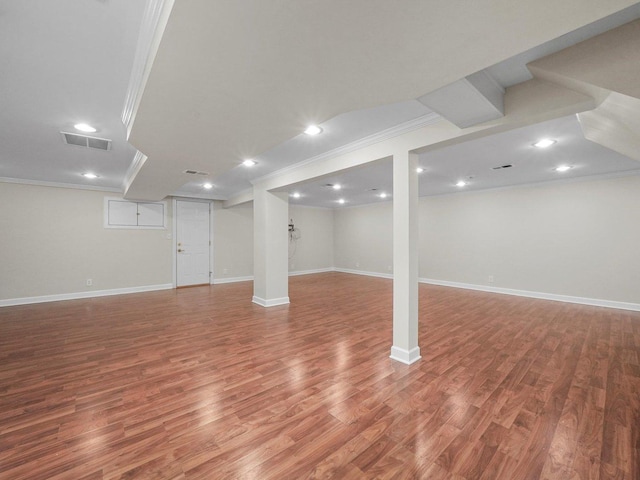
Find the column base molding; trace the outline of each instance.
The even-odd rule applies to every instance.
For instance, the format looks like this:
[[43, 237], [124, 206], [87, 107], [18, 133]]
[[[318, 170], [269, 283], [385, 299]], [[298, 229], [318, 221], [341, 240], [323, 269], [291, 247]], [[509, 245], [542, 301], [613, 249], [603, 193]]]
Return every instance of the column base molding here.
[[420, 348], [417, 346], [410, 350], [407, 350], [396, 346], [392, 346], [390, 358], [408, 365], [412, 364], [421, 359]]
[[252, 302], [264, 307], [269, 307], [288, 304], [290, 303], [289, 297], [284, 297], [272, 299], [264, 299], [253, 295]]

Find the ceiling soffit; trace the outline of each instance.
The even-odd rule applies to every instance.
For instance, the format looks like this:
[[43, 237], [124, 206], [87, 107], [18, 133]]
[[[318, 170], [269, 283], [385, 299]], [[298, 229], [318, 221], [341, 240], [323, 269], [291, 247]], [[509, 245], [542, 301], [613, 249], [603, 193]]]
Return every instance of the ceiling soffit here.
[[626, 1], [517, 2], [517, 9], [512, 1], [481, 1], [473, 3], [406, 1], [401, 9], [387, 1], [265, 2], [259, 0], [211, 2], [202, 0], [176, 3], [170, 16], [136, 116], [129, 141], [149, 157], [132, 181], [127, 194], [138, 198], [161, 199], [187, 181], [179, 176], [185, 168], [221, 173], [237, 165], [242, 158], [252, 157], [298, 134], [307, 123], [320, 123], [343, 112], [415, 98], [635, 3]]

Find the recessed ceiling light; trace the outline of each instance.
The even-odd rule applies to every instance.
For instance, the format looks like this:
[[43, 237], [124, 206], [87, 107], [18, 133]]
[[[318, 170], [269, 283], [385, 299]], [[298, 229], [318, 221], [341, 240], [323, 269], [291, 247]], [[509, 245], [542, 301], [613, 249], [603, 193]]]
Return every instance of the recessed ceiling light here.
[[566, 165], [563, 165], [556, 167], [554, 170], [558, 172], [564, 172], [569, 170], [573, 168], [574, 167]]
[[387, 194], [383, 192], [384, 193], [380, 193], [379, 196], [379, 197], [384, 199], [385, 198], [387, 197]]
[[424, 172], [424, 168], [420, 167], [418, 167], [417, 169], [416, 167], [416, 172], [418, 173], [422, 173]]
[[339, 184], [333, 184], [332, 187], [334, 190], [339, 190], [341, 189], [341, 185]]
[[345, 203], [345, 199], [342, 198], [338, 200], [339, 205], [340, 204], [344, 204]]
[[213, 185], [210, 183], [204, 183], [203, 186], [205, 189], [209, 189], [213, 188]]
[[96, 128], [84, 123], [79, 123], [74, 125], [74, 128], [79, 131], [81, 131], [87, 133], [93, 133], [97, 131]]
[[542, 139], [532, 145], [538, 148], [546, 148], [556, 143], [556, 140], [548, 139]]
[[310, 125], [305, 129], [304, 133], [311, 136], [315, 136], [323, 131], [322, 128], [316, 125]]
[[242, 162], [242, 163], [244, 166], [249, 167], [255, 166], [257, 162], [251, 159], [247, 159]]
[[87, 172], [82, 174], [85, 178], [92, 179], [98, 178], [98, 175], [97, 175], [93, 173]]
[[465, 181], [461, 180], [459, 181], [455, 184], [458, 187], [463, 187], [467, 185], [467, 183]]
[[300, 198], [301, 195], [299, 194], [301, 193], [295, 192], [292, 194], [293, 199], [294, 198]]

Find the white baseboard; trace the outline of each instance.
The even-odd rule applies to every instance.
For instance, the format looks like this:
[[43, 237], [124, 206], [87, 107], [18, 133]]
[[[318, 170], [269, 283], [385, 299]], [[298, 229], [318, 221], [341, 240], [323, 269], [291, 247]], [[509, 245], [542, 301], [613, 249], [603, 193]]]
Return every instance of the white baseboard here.
[[[250, 281], [254, 280], [254, 276], [243, 276], [239, 277], [219, 278], [214, 278], [212, 284], [220, 284]], [[289, 272], [288, 275], [293, 276], [305, 275], [319, 273], [331, 272], [335, 270], [332, 266], [327, 268], [317, 269], [311, 270], [297, 271]]]
[[[474, 290], [492, 293], [504, 294], [518, 296], [586, 305], [602, 307], [635, 311], [640, 311], [640, 304], [600, 299], [589, 298], [556, 294], [496, 287], [481, 285], [425, 278], [420, 278], [417, 280], [421, 283]], [[333, 271], [344, 273], [361, 275], [391, 279], [394, 279], [392, 274], [355, 270], [336, 267]]]
[[71, 293], [19, 298], [12, 299], [0, 300], [0, 307], [59, 301], [68, 300], [89, 298], [116, 295], [147, 292], [170, 289], [174, 288], [173, 284], [162, 284], [158, 285], [154, 285], [134, 287], [130, 287], [113, 289]]
[[472, 284], [424, 278], [418, 278], [421, 283], [481, 291], [486, 292], [511, 295], [570, 303], [636, 311], [640, 311], [640, 304], [606, 300], [555, 294], [513, 289]]
[[336, 270], [332, 267], [328, 267], [328, 268], [315, 269], [311, 270], [295, 271], [291, 271], [289, 272], [289, 276], [295, 276], [312, 274], [321, 273], [332, 272]]
[[213, 282], [211, 282], [215, 285], [216, 284], [222, 284], [240, 282], [249, 281], [253, 281], [254, 277], [252, 276], [241, 276], [243, 277], [238, 277], [218, 278], [214, 278]]
[[290, 302], [289, 297], [284, 297], [272, 299], [264, 299], [253, 295], [252, 302], [264, 307], [269, 307], [289, 304]]
[[420, 348], [417, 346], [409, 350], [394, 346], [392, 346], [391, 351], [390, 358], [408, 365], [412, 364], [421, 359]]
[[393, 274], [385, 273], [381, 273], [365, 271], [355, 270], [335, 267], [333, 271], [344, 273], [360, 275], [376, 277], [380, 278], [393, 279]]

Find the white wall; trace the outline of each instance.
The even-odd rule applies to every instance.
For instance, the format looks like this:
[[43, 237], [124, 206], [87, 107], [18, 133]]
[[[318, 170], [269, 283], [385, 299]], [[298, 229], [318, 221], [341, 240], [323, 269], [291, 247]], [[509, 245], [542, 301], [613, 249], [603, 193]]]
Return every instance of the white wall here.
[[339, 208], [334, 209], [334, 263], [336, 267], [344, 269], [388, 274], [392, 273], [393, 256], [392, 247], [392, 225], [393, 215], [391, 202], [386, 201], [375, 204], [355, 207]]
[[[420, 241], [420, 277], [450, 282], [497, 287], [535, 292], [640, 304], [640, 180], [640, 176], [629, 176], [624, 178], [561, 183], [441, 196], [421, 198], [419, 211]], [[387, 263], [391, 263], [392, 249], [391, 236], [392, 212], [390, 203], [338, 210], [335, 214], [335, 267], [388, 274]], [[489, 282], [489, 275], [494, 276], [494, 283]]]
[[[113, 197], [114, 194], [94, 191], [5, 183], [0, 183], [0, 266], [0, 301], [4, 300], [119, 289], [164, 285], [172, 283], [172, 240], [166, 236], [172, 229], [154, 230], [108, 229], [103, 228], [104, 196]], [[86, 286], [86, 279], [92, 279], [93, 286]]]
[[494, 275], [494, 286], [521, 290], [634, 303], [640, 302], [640, 175], [623, 178], [518, 188], [469, 194], [427, 198], [421, 203], [420, 228], [421, 236], [420, 277], [487, 285], [489, 275]]
[[222, 202], [215, 201], [213, 218], [214, 232], [213, 242], [214, 246], [214, 283], [220, 281], [253, 277], [253, 203], [247, 203], [229, 208], [222, 208]]
[[300, 239], [289, 243], [289, 272], [300, 272], [329, 269], [333, 267], [334, 257], [334, 214], [332, 209], [306, 207], [289, 205], [289, 218], [293, 220], [295, 227], [300, 232]]
[[[591, 180], [421, 198], [419, 211], [420, 241], [420, 277], [440, 281], [640, 304], [640, 175], [615, 179]], [[164, 230], [103, 229], [103, 202], [108, 193], [82, 190], [0, 183], [0, 266], [0, 302], [13, 299], [159, 286], [172, 284], [172, 240], [166, 237], [172, 226]], [[290, 205], [289, 215], [302, 234], [289, 266], [291, 273], [336, 268], [389, 275], [392, 262], [392, 202], [379, 204], [331, 210]], [[223, 210], [220, 202], [214, 202], [214, 281], [251, 277], [253, 273], [253, 209], [251, 203]], [[91, 287], [85, 285], [88, 277], [94, 281]]]
[[[222, 202], [214, 202], [214, 283], [247, 278], [253, 276], [253, 206], [251, 202], [228, 208], [222, 208]], [[293, 273], [314, 270], [329, 269], [333, 267], [333, 213], [332, 209], [306, 207], [289, 205], [289, 217], [293, 220], [302, 237], [289, 247], [289, 271]]]

